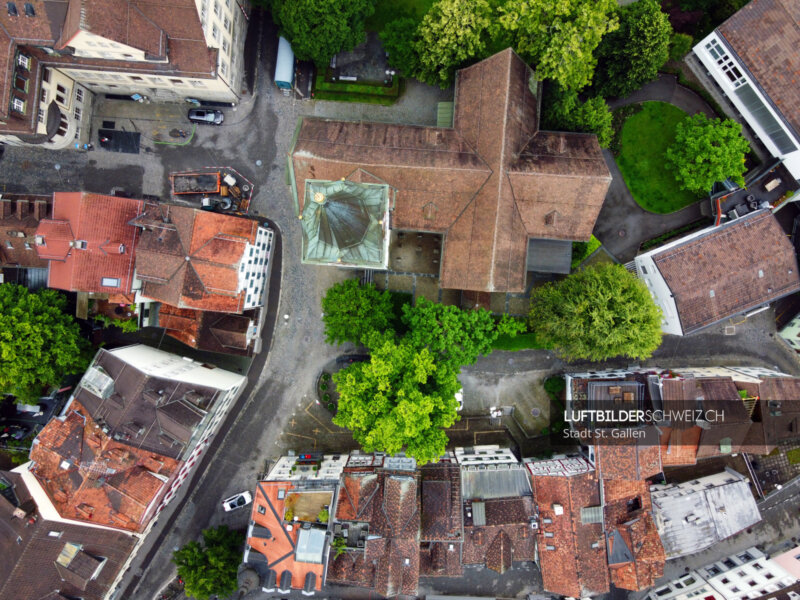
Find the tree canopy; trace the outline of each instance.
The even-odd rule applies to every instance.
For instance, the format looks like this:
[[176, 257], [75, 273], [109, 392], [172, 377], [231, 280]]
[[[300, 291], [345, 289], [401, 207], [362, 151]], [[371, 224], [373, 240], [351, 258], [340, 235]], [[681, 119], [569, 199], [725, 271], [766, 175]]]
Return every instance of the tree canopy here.
[[454, 396], [460, 387], [457, 377], [458, 371], [444, 361], [437, 363], [433, 355], [427, 348], [417, 349], [410, 342], [396, 340], [390, 335], [381, 335], [376, 332], [370, 341], [371, 356], [369, 362], [355, 363], [333, 375], [340, 397], [334, 423], [351, 431], [355, 439], [366, 452], [384, 451], [392, 455], [404, 449], [421, 464], [434, 461], [444, 454], [448, 440], [444, 429], [456, 422], [458, 406]]
[[414, 76], [421, 81], [444, 88], [452, 84], [455, 70], [469, 60], [484, 58], [486, 45], [486, 34], [492, 19], [492, 10], [487, 0], [438, 0], [425, 15], [417, 30], [414, 43], [419, 62]]
[[498, 6], [500, 32], [495, 29], [495, 36], [508, 37], [515, 50], [535, 68], [539, 78], [555, 80], [565, 88], [579, 90], [591, 81], [596, 62], [593, 54], [604, 35], [615, 30], [618, 26], [616, 14], [617, 0], [611, 0], [521, 0], [506, 0]]
[[622, 355], [634, 358], [648, 358], [661, 344], [661, 311], [651, 297], [645, 284], [620, 265], [602, 265], [588, 268], [572, 274], [562, 281], [550, 283], [536, 289], [532, 295], [529, 326], [541, 339], [551, 344], [567, 360], [586, 359], [597, 361]]
[[742, 129], [740, 124], [730, 119], [710, 119], [700, 112], [685, 119], [676, 126], [675, 140], [667, 150], [666, 155], [668, 161], [675, 170], [675, 176], [682, 189], [700, 193], [710, 191], [714, 183], [730, 178], [740, 186], [744, 186], [745, 156], [749, 151], [749, 143], [742, 135]]
[[598, 96], [581, 101], [576, 90], [565, 89], [556, 82], [546, 82], [544, 87], [545, 91], [543, 100], [542, 129], [588, 133], [593, 133], [597, 135], [600, 146], [606, 148], [610, 145], [613, 135], [612, 114], [605, 100]]
[[497, 323], [491, 313], [485, 310], [463, 310], [455, 306], [436, 303], [420, 297], [414, 306], [408, 304], [403, 306], [403, 321], [409, 329], [404, 339], [414, 347], [420, 349], [428, 349], [437, 361], [447, 363], [457, 371], [464, 365], [474, 364], [479, 356], [490, 354], [493, 342], [501, 335], [506, 334], [514, 335], [524, 329], [524, 324], [505, 315]]
[[320, 67], [326, 67], [331, 59], [337, 52], [350, 50], [365, 40], [365, 21], [374, 11], [374, 0], [271, 0], [270, 4], [274, 21], [278, 25], [281, 34], [291, 43], [295, 56], [301, 60], [312, 60]]
[[592, 87], [603, 97], [624, 97], [648, 82], [656, 78], [659, 68], [668, 60], [672, 28], [667, 14], [661, 11], [660, 4], [655, 0], [640, 0], [619, 9], [619, 28], [605, 36], [600, 43], [596, 53], [598, 60]]
[[389, 65], [400, 71], [404, 76], [412, 77], [419, 71], [419, 55], [417, 49], [416, 36], [419, 23], [414, 18], [403, 17], [389, 22], [379, 36], [388, 55], [387, 61]]
[[393, 317], [391, 297], [387, 291], [379, 291], [372, 285], [360, 286], [358, 280], [350, 279], [334, 285], [328, 289], [322, 300], [323, 319], [327, 344], [340, 344], [344, 342], [363, 343], [365, 336], [373, 331], [385, 331], [389, 326]]
[[27, 288], [14, 284], [0, 284], [0, 356], [2, 363], [0, 370], [0, 392], [14, 395], [20, 403], [35, 402], [47, 386], [58, 385], [66, 374], [81, 373], [88, 363], [90, 348], [88, 341], [81, 337], [79, 327], [71, 315], [65, 313], [66, 297], [58, 291], [47, 289], [32, 293]]
[[224, 525], [213, 529], [207, 529], [202, 532], [203, 544], [193, 541], [188, 543], [173, 553], [173, 561], [178, 567], [178, 575], [184, 580], [186, 594], [199, 600], [208, 600], [212, 595], [227, 597], [237, 589], [237, 573], [241, 558], [244, 539], [241, 534], [230, 530]]

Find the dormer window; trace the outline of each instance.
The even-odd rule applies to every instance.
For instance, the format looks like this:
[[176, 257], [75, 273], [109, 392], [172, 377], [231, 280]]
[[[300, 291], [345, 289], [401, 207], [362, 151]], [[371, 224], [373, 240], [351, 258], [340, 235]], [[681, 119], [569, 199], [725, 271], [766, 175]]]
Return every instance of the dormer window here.
[[19, 98], [12, 98], [11, 109], [19, 113], [25, 114], [26, 106], [26, 102]]
[[24, 93], [27, 93], [29, 80], [27, 77], [18, 73], [14, 78], [14, 88]]
[[88, 245], [87, 241], [83, 240], [76, 240], [74, 243], [74, 247], [78, 249], [84, 250], [87, 249]]
[[31, 58], [24, 54], [20, 53], [17, 57], [17, 65], [27, 70], [30, 70], [31, 62]]

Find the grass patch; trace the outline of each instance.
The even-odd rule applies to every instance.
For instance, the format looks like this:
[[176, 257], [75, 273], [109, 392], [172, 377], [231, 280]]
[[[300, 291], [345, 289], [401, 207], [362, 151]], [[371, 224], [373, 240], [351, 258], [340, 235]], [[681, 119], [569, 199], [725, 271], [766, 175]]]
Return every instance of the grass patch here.
[[375, 12], [366, 21], [365, 25], [367, 31], [380, 32], [384, 29], [387, 23], [396, 19], [403, 17], [409, 17], [421, 21], [424, 16], [436, 0], [377, 0], [375, 3]]
[[627, 118], [622, 128], [620, 153], [616, 160], [629, 190], [637, 203], [644, 209], [654, 213], [669, 214], [696, 202], [699, 198], [693, 193], [680, 189], [672, 170], [665, 165], [665, 154], [668, 147], [674, 142], [676, 125], [688, 115], [684, 111], [667, 103], [659, 102], [645, 102], [639, 112]]
[[317, 92], [314, 96], [314, 100], [335, 101], [339, 102], [362, 103], [384, 105], [386, 106], [391, 105], [396, 101], [396, 98], [356, 94], [348, 94], [328, 92]]
[[795, 448], [786, 452], [787, 459], [789, 463], [793, 465], [796, 464], [800, 464], [800, 448]]
[[590, 240], [587, 242], [573, 242], [572, 247], [572, 253], [571, 270], [575, 270], [579, 265], [602, 245], [600, 241], [592, 234]]
[[398, 97], [400, 90], [399, 77], [394, 77], [391, 85], [385, 85], [378, 83], [373, 84], [353, 82], [327, 81], [324, 75], [318, 74], [315, 79], [315, 89], [318, 91], [323, 91], [341, 93], [349, 93], [363, 95], [368, 95]]
[[506, 335], [499, 336], [492, 345], [492, 350], [518, 351], [532, 349], [548, 349], [548, 345], [538, 339], [535, 333], [522, 333], [513, 337]]

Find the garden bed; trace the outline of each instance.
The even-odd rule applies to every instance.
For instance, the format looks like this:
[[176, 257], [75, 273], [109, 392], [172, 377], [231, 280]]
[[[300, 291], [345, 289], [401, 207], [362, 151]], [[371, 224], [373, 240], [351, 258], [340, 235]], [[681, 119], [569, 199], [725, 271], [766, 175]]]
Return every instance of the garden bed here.
[[318, 400], [322, 406], [334, 415], [336, 414], [338, 405], [338, 394], [336, 391], [335, 386], [330, 373], [323, 371], [317, 379], [316, 386]]
[[380, 83], [328, 81], [323, 74], [317, 74], [314, 81], [314, 87], [312, 91], [312, 97], [317, 100], [321, 100], [364, 103], [387, 105], [393, 104], [400, 96], [402, 89], [401, 79], [395, 76], [390, 86]]
[[680, 189], [673, 170], [666, 163], [666, 150], [674, 142], [677, 125], [688, 116], [684, 111], [670, 104], [662, 102], [644, 102], [640, 111], [628, 117], [622, 125], [617, 163], [627, 186], [635, 201], [645, 210], [659, 214], [667, 214], [677, 211], [698, 201], [699, 197], [693, 193]]

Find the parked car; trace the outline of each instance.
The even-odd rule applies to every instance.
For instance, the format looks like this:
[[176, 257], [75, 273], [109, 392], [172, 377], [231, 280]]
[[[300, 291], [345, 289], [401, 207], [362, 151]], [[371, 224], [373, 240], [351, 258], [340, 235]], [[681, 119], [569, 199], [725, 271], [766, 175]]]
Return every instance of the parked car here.
[[244, 507], [252, 502], [252, 494], [248, 491], [244, 491], [224, 500], [222, 504], [225, 511], [228, 512]]
[[221, 125], [224, 120], [224, 115], [220, 110], [210, 109], [189, 109], [188, 116], [189, 120], [195, 123], [206, 124]]
[[12, 425], [4, 427], [0, 433], [0, 439], [11, 438], [18, 440], [25, 438], [30, 432], [30, 428], [25, 426], [19, 425]]
[[464, 404], [463, 399], [463, 388], [462, 388], [455, 394], [455, 398], [458, 404], [457, 412], [461, 412], [463, 408]]

